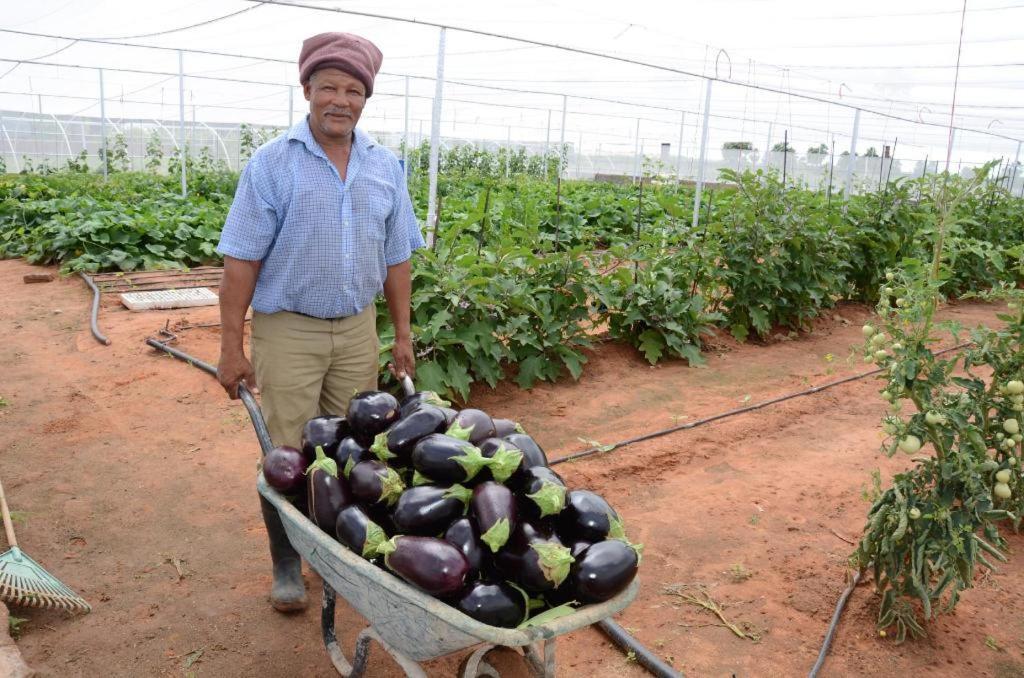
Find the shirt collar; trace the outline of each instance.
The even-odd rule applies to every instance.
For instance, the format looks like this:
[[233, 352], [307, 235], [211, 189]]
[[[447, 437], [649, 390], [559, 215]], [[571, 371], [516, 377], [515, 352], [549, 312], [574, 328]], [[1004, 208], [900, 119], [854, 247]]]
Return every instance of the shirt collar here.
[[[314, 154], [327, 158], [321, 147], [314, 137], [309, 126], [309, 118], [308, 113], [304, 118], [293, 125], [286, 136], [290, 140], [297, 140], [303, 143]], [[377, 142], [374, 138], [357, 127], [354, 131], [353, 151], [360, 154], [376, 146]]]

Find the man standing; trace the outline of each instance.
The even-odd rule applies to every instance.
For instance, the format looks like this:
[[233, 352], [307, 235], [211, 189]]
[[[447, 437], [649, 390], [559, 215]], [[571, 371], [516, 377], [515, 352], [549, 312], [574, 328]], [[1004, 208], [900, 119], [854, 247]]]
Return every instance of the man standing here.
[[[243, 172], [217, 248], [224, 257], [224, 273], [220, 293], [222, 336], [218, 378], [231, 397], [236, 399], [239, 382], [260, 390], [262, 407], [274, 445], [298, 446], [304, 421], [319, 414], [343, 414], [354, 392], [376, 388], [378, 353], [374, 300], [383, 291], [396, 332], [393, 371], [413, 376], [414, 362], [410, 331], [410, 255], [423, 244], [400, 164], [392, 153], [356, 127], [382, 61], [381, 51], [366, 39], [346, 33], [324, 33], [304, 40], [299, 59], [300, 82], [309, 105], [309, 116], [256, 151]], [[260, 497], [273, 563], [272, 605], [280, 611], [297, 611], [307, 606], [299, 557], [287, 538], [276, 510]], [[243, 316], [252, 305], [251, 364], [243, 352]]]

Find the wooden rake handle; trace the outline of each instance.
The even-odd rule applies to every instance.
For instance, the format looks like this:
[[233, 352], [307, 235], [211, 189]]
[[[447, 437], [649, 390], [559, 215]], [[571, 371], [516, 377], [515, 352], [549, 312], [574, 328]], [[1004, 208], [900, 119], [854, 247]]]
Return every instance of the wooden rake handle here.
[[8, 505], [5, 496], [2, 484], [0, 482], [0, 510], [2, 510], [2, 514], [4, 526], [8, 543], [12, 547], [17, 547], [17, 543]]

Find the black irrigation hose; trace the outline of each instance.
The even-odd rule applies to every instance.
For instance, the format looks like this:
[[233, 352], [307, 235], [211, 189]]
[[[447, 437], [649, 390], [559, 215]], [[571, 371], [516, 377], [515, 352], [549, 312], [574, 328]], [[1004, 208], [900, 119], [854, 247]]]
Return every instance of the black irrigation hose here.
[[98, 342], [109, 347], [111, 343], [110, 339], [100, 332], [98, 325], [98, 316], [100, 297], [101, 294], [91, 277], [84, 272], [80, 271], [79, 274], [93, 292], [93, 297], [90, 321], [92, 334]]
[[816, 662], [809, 673], [807, 678], [815, 678], [824, 664], [838, 625], [841, 615], [850, 596], [859, 582], [861, 577], [861, 571], [856, 571], [850, 583], [841, 595], [838, 601]]
[[[700, 426], [733, 416], [761, 409], [768, 406], [799, 397], [815, 394], [842, 384], [854, 381], [878, 374], [886, 368], [879, 368], [844, 378], [802, 391], [781, 396], [747, 406], [730, 410], [690, 422], [652, 432], [611, 444], [592, 447], [551, 461], [550, 465], [572, 461], [597, 454], [606, 453], [630, 445]], [[958, 345], [933, 353], [937, 355], [959, 350], [969, 345], [972, 342], [965, 342]]]
[[683, 674], [675, 670], [635, 639], [618, 624], [610, 619], [603, 619], [596, 624], [614, 643], [627, 652], [632, 652], [636, 661], [653, 675], [659, 678], [683, 678]]

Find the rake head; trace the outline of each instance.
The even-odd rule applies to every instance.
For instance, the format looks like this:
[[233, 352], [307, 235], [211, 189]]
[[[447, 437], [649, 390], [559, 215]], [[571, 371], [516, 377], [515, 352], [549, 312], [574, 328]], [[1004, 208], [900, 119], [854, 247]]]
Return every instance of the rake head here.
[[44, 569], [19, 548], [15, 546], [0, 556], [0, 599], [11, 604], [21, 606], [54, 609], [62, 609], [72, 613], [88, 613], [92, 608], [86, 601]]

